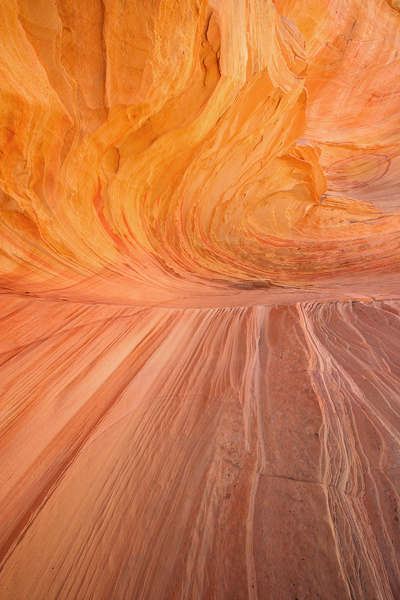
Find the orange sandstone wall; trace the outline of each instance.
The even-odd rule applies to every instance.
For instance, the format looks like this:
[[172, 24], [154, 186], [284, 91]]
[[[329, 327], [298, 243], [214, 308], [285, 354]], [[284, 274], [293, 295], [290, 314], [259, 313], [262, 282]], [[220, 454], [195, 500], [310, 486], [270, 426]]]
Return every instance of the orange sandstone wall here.
[[0, 596], [6, 600], [393, 600], [400, 598], [400, 111], [400, 2], [389, 0], [4, 0], [0, 7], [0, 585]]
[[[1, 511], [2, 525], [2, 598], [12, 600], [115, 598], [177, 599], [192, 598], [291, 600], [295, 598], [340, 600], [361, 599], [398, 599], [400, 592], [399, 562], [400, 418], [400, 302], [338, 303], [220, 309], [137, 309], [11, 298], [1, 312], [0, 332], [8, 341], [1, 356], [3, 405]], [[7, 333], [15, 320], [27, 326], [9, 339]]]
[[316, 1], [214, 0], [100, 2], [7, 0], [2, 6], [0, 67], [2, 96], [0, 157], [2, 249], [0, 271], [3, 288], [45, 295], [133, 303], [168, 301], [183, 295], [215, 295], [215, 290], [245, 281], [302, 286], [365, 274], [369, 278], [398, 271], [400, 221], [398, 212], [399, 138], [399, 14], [383, 0]]

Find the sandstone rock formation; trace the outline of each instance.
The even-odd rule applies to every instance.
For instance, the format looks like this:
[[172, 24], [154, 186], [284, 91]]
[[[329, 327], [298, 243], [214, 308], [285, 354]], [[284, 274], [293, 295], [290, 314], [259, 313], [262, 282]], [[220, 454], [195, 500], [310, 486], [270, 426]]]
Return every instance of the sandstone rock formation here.
[[0, 82], [0, 361], [1, 365], [0, 442], [0, 596], [8, 600], [176, 600], [398, 600], [400, 592], [400, 4], [392, 0], [5, 0], [1, 7]]

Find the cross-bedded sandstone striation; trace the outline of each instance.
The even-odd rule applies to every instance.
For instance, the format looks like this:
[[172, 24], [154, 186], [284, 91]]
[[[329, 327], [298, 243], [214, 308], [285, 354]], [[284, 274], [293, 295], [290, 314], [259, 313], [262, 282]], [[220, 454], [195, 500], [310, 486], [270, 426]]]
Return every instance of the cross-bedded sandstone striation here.
[[[399, 561], [400, 421], [400, 303], [395, 301], [365, 304], [358, 302], [218, 309], [138, 309], [10, 298], [2, 307], [0, 333], [7, 332], [13, 320], [23, 321], [28, 327], [10, 339], [1, 356], [4, 397], [2, 430], [1, 549], [3, 557], [2, 586], [4, 599], [168, 598], [335, 599], [395, 599], [400, 593]], [[43, 326], [51, 313], [54, 321]]]
[[0, 507], [0, 596], [6, 600], [397, 600], [400, 596], [400, 137], [400, 3], [396, 0], [6, 0], [0, 6]]
[[2, 232], [1, 281], [5, 288], [75, 298], [135, 302], [169, 300], [183, 295], [212, 295], [235, 282], [260, 280], [286, 286], [304, 286], [361, 273], [371, 278], [398, 270], [400, 229], [398, 187], [399, 14], [382, 0], [274, 2], [262, 0], [118, 2], [37, 2], [8, 0], [2, 6], [1, 91], [1, 228]]

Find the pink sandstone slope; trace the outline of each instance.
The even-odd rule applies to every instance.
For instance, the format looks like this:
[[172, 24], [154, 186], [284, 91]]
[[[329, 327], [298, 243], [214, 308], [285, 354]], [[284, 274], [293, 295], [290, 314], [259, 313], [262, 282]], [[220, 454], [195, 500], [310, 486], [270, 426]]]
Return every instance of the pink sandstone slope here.
[[13, 600], [400, 600], [400, 2], [389, 0], [3, 0], [0, 13], [0, 599]]

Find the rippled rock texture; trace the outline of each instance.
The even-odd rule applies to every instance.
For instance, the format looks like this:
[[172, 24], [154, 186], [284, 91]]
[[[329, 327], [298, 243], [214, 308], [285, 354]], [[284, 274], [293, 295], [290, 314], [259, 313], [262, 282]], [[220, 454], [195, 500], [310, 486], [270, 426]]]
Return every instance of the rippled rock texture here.
[[397, 600], [400, 596], [400, 112], [400, 2], [391, 0], [7, 0], [0, 6], [0, 394], [0, 596], [6, 600]]
[[159, 303], [186, 295], [213, 295], [238, 282], [256, 281], [284, 285], [311, 285], [346, 276], [378, 277], [398, 270], [400, 258], [399, 175], [399, 13], [382, 0], [275, 0], [214, 0], [209, 3], [196, 0], [120, 0], [6, 1], [2, 9], [1, 89], [2, 95], [0, 172], [2, 185], [0, 223], [3, 239], [0, 283], [7, 289], [80, 299]]

